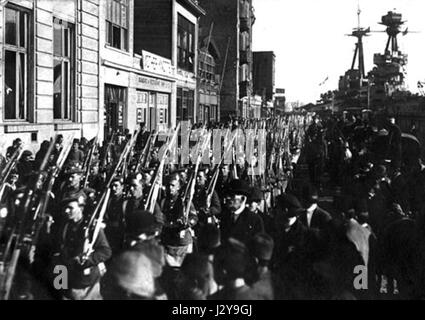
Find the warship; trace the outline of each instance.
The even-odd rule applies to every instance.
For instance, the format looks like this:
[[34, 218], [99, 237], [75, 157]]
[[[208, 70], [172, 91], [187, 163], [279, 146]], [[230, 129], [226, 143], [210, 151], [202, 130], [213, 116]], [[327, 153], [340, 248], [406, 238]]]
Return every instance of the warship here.
[[[391, 10], [381, 17], [380, 24], [387, 28], [382, 31], [373, 31], [368, 27], [363, 29], [360, 25], [360, 8], [357, 13], [358, 17], [358, 26], [348, 35], [357, 39], [351, 66], [339, 79], [338, 89], [321, 95], [320, 103], [315, 105], [315, 111], [324, 110], [340, 113], [345, 111], [358, 114], [367, 109], [377, 114], [394, 116], [403, 132], [414, 132], [418, 139], [423, 143], [425, 142], [425, 83], [418, 81], [418, 93], [413, 93], [408, 90], [406, 83], [406, 66], [408, 62], [408, 55], [402, 52], [399, 46], [399, 35], [404, 36], [410, 33], [417, 33], [417, 31], [409, 31], [407, 26], [404, 30], [405, 22], [402, 18], [402, 14]], [[388, 35], [383, 53], [375, 53], [373, 57], [374, 67], [369, 72], [365, 73], [363, 38], [369, 36], [375, 32], [382, 32]]]

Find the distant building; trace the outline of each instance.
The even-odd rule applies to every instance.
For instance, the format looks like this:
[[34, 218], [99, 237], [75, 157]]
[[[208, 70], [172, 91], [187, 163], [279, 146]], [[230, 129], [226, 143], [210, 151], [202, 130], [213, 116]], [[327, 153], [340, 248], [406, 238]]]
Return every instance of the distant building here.
[[197, 121], [200, 122], [206, 123], [210, 121], [219, 121], [220, 117], [220, 101], [219, 97], [220, 79], [219, 71], [217, 65], [221, 59], [221, 56], [213, 38], [208, 35], [199, 44], [200, 49], [198, 62], [198, 91], [199, 97], [198, 114]]
[[[168, 125], [174, 126], [178, 121], [185, 120], [196, 122], [198, 99], [197, 93], [198, 51], [199, 18], [206, 14], [196, 0], [134, 0], [134, 14], [136, 18], [134, 25], [134, 52], [138, 54], [145, 50], [155, 54], [171, 61], [171, 67], [175, 82], [172, 86], [171, 93], [171, 99], [168, 105]], [[164, 95], [162, 102], [165, 108], [166, 100]], [[158, 121], [150, 121], [152, 125]], [[148, 97], [151, 99], [151, 92]]]
[[289, 103], [287, 105], [286, 100], [285, 93], [285, 89], [281, 88], [276, 88], [276, 92], [274, 96], [274, 105], [275, 113], [278, 115], [282, 114], [286, 112], [291, 112], [292, 110], [292, 108]]
[[273, 105], [275, 89], [275, 56], [274, 52], [270, 51], [265, 51], [261, 52], [253, 52], [253, 83], [254, 93], [263, 97], [263, 116], [268, 116], [273, 112], [273, 108], [274, 107], [268, 108], [267, 106], [269, 101]]
[[254, 10], [252, 4], [252, 0], [198, 0], [199, 5], [206, 10], [206, 15], [200, 18], [200, 25], [204, 30], [209, 30], [213, 22], [213, 29], [212, 33], [222, 58], [217, 66], [218, 69], [222, 75], [220, 87], [220, 114], [222, 119], [232, 115], [236, 115], [246, 117], [248, 114], [252, 92], [252, 27], [255, 21]]

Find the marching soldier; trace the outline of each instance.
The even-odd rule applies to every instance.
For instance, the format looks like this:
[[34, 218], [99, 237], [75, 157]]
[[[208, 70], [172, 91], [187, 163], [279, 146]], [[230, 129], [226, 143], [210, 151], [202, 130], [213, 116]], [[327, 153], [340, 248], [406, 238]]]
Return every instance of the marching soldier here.
[[[99, 282], [105, 270], [104, 264], [111, 256], [112, 252], [107, 240], [102, 229], [101, 229], [93, 247], [93, 251], [86, 259], [84, 256], [86, 238], [85, 238], [87, 222], [83, 214], [84, 208], [86, 204], [84, 197], [79, 197], [73, 196], [62, 200], [62, 204], [64, 219], [53, 224], [48, 243], [40, 244], [42, 250], [46, 250], [46, 246], [50, 245], [50, 266], [52, 283], [59, 292], [62, 299], [81, 300], [96, 300], [101, 299]], [[61, 285], [57, 281], [56, 275], [58, 268], [68, 275], [63, 280], [69, 282]]]
[[110, 198], [107, 206], [107, 210], [105, 214], [105, 222], [106, 224], [105, 233], [111, 247], [113, 254], [120, 252], [123, 248], [125, 229], [124, 202], [124, 179], [119, 176], [114, 178], [111, 184], [111, 198]]
[[165, 197], [160, 200], [160, 208], [164, 215], [165, 221], [164, 227], [162, 233], [162, 243], [165, 247], [166, 253], [166, 262], [170, 265], [179, 267], [187, 253], [191, 253], [193, 249], [193, 236], [190, 228], [194, 227], [197, 222], [196, 210], [191, 202], [188, 216], [186, 216], [184, 200], [182, 196], [181, 178], [178, 174], [174, 173], [167, 178], [166, 193]]
[[207, 201], [208, 196], [207, 191], [208, 186], [207, 183], [207, 168], [206, 167], [199, 169], [198, 174], [196, 180], [195, 194], [194, 195], [193, 203], [198, 213], [199, 224], [203, 225], [208, 223], [208, 218], [217, 217], [221, 212], [221, 207], [220, 200], [215, 189], [212, 193], [210, 206], [208, 208]]
[[63, 199], [72, 198], [76, 198], [83, 197], [87, 202], [87, 206], [92, 206], [92, 200], [95, 195], [95, 190], [88, 188], [83, 188], [81, 187], [84, 170], [82, 170], [80, 166], [72, 166], [65, 170], [65, 174], [64, 175], [65, 181], [63, 181], [59, 191], [57, 195], [55, 196], [56, 200], [56, 206], [57, 206], [56, 210], [51, 210], [55, 213], [58, 212], [58, 208], [60, 211], [60, 206]]
[[[137, 209], [144, 209], [146, 203], [147, 193], [144, 193], [143, 184], [140, 175], [131, 175], [129, 178], [129, 195], [128, 199], [124, 200], [123, 205], [125, 224], [125, 231], [126, 235], [134, 233], [134, 225], [133, 221], [137, 219]], [[164, 217], [158, 204], [156, 204], [153, 214], [157, 223], [163, 226], [164, 222]]]

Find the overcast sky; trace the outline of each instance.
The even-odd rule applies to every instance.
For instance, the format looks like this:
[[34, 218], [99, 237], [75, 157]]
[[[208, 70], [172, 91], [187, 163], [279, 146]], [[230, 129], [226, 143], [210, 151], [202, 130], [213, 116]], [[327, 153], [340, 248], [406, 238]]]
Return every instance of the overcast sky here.
[[[358, 0], [253, 0], [256, 18], [253, 30], [253, 51], [274, 51], [276, 55], [276, 87], [286, 88], [287, 101], [315, 102], [319, 97], [321, 92], [337, 89], [339, 77], [350, 68], [355, 46], [356, 38], [346, 36], [357, 24], [357, 12]], [[379, 24], [381, 17], [391, 10], [397, 9], [410, 31], [421, 31], [421, 33], [412, 33], [405, 36], [399, 36], [399, 44], [403, 52], [408, 54], [407, 75], [407, 82], [411, 91], [417, 92], [416, 84], [418, 80], [425, 81], [425, 0], [360, 0], [361, 16], [361, 27], [369, 27], [373, 30], [385, 30], [384, 26]], [[365, 65], [366, 73], [373, 68], [373, 53], [384, 53], [387, 37], [386, 33], [373, 33], [364, 40]], [[330, 79], [322, 86], [318, 86], [328, 75]]]

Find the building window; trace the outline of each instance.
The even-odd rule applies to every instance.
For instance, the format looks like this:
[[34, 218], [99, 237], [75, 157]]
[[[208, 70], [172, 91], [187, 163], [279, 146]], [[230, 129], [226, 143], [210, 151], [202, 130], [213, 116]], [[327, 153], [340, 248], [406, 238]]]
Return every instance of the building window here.
[[74, 104], [75, 89], [74, 82], [75, 58], [74, 49], [74, 43], [75, 39], [74, 32], [74, 25], [56, 18], [53, 18], [54, 34], [53, 40], [54, 56], [54, 69], [53, 80], [54, 92], [53, 103], [54, 119], [68, 120], [72, 119], [72, 107]]
[[192, 120], [193, 120], [194, 100], [194, 91], [181, 88], [177, 88], [177, 121]]
[[4, 111], [4, 116], [5, 120], [27, 120], [28, 112], [28, 55], [29, 39], [28, 35], [29, 31], [29, 12], [14, 6], [6, 6], [4, 12], [5, 16], [4, 53]]
[[202, 51], [199, 57], [200, 60], [199, 65], [199, 72], [200, 72], [199, 76], [203, 79], [210, 81], [215, 81], [215, 63], [214, 58], [210, 54], [203, 52]]
[[177, 55], [178, 67], [182, 69], [190, 72], [194, 72], [195, 46], [195, 25], [185, 18], [179, 14], [178, 17], [178, 24], [177, 47]]
[[106, 42], [108, 45], [121, 50], [128, 51], [128, 12], [129, 0], [107, 0], [106, 32]]

